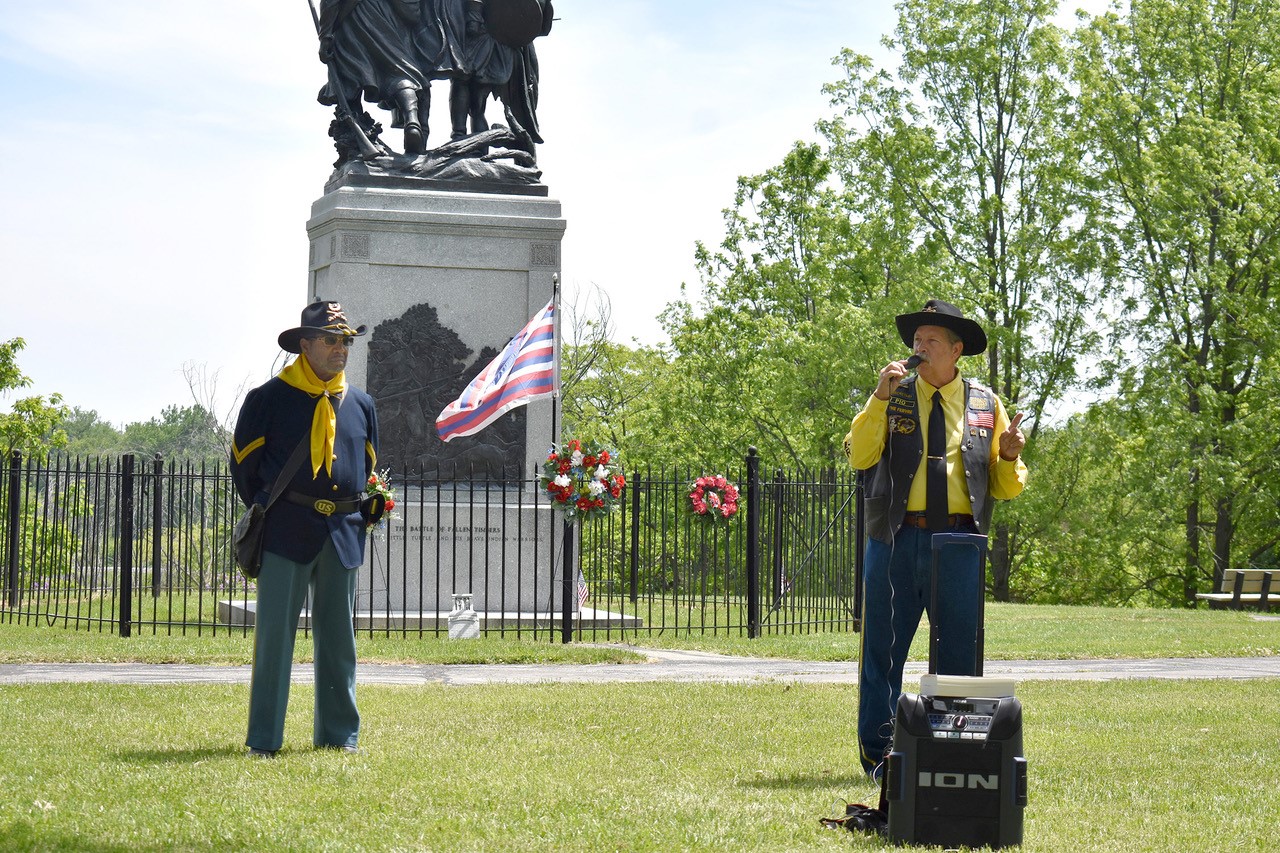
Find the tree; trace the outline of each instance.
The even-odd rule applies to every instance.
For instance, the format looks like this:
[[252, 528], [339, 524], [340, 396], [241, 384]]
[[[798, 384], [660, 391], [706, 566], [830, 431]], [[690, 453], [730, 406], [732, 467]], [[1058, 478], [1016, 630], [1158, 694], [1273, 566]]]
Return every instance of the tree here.
[[1277, 300], [1271, 286], [1280, 246], [1280, 138], [1274, 118], [1280, 111], [1280, 79], [1277, 75], [1280, 15], [1273, 3], [1250, 0], [1134, 0], [1127, 20], [1113, 13], [1095, 19], [1083, 33], [1076, 69], [1084, 124], [1093, 143], [1094, 165], [1108, 208], [1112, 238], [1105, 244], [1110, 274], [1126, 288], [1127, 304], [1114, 347], [1134, 354], [1114, 364], [1119, 395], [1146, 410], [1146, 451], [1162, 460], [1147, 488], [1150, 500], [1181, 518], [1183, 533], [1178, 596], [1189, 607], [1202, 580], [1212, 577], [1217, 585], [1243, 531], [1250, 556], [1275, 550], [1277, 420], [1274, 406], [1280, 340], [1274, 322]]
[[1126, 400], [1114, 399], [1097, 403], [1059, 425], [1043, 429], [1034, 445], [1027, 449], [1028, 464], [1034, 472], [1034, 486], [1003, 510], [1002, 519], [1016, 544], [1015, 584], [1011, 585], [1011, 600], [1082, 605], [1166, 604], [1179, 599], [1168, 594], [1179, 541], [1162, 521], [1164, 506], [1150, 498], [1150, 484], [1159, 477], [1163, 459], [1149, 452], [1141, 417]]
[[659, 349], [647, 347], [632, 348], [619, 344], [607, 342], [596, 351], [589, 370], [582, 373], [574, 384], [565, 390], [563, 413], [566, 433], [606, 444], [620, 452], [625, 464], [639, 463], [662, 464], [677, 461], [670, 456], [671, 449], [680, 443], [676, 437], [683, 432], [682, 423], [667, 421], [659, 408], [666, 396], [657, 389], [670, 378], [670, 364]]
[[97, 411], [73, 407], [60, 424], [68, 439], [65, 449], [67, 453], [77, 455], [93, 455], [116, 454], [121, 452], [123, 436], [120, 430], [101, 418]]
[[902, 350], [883, 334], [894, 313], [888, 306], [918, 279], [917, 259], [929, 250], [893, 243], [881, 218], [859, 216], [833, 178], [830, 161], [816, 144], [797, 143], [779, 165], [759, 175], [739, 179], [733, 207], [724, 212], [726, 235], [716, 251], [699, 242], [695, 253], [704, 291], [697, 307], [686, 297], [668, 306], [661, 317], [668, 334], [676, 381], [667, 386], [679, 396], [666, 402], [667, 413], [696, 432], [696, 446], [687, 448], [687, 460], [713, 466], [739, 460], [748, 445], [756, 445], [764, 459], [797, 466], [827, 467], [844, 462], [840, 444], [850, 422], [853, 399], [861, 400], [871, 390], [868, 381], [891, 354]]
[[229, 457], [235, 426], [241, 403], [246, 392], [247, 382], [241, 384], [233, 394], [231, 402], [224, 407], [220, 407], [218, 389], [218, 372], [209, 373], [206, 365], [186, 361], [181, 368], [190, 390], [194, 407], [206, 413], [205, 424], [213, 435], [201, 435], [196, 447], [188, 451], [208, 458], [219, 454], [223, 460]]
[[150, 457], [157, 455], [167, 458], [185, 456], [198, 459], [226, 460], [227, 432], [214, 415], [198, 403], [188, 406], [171, 405], [164, 408], [159, 418], [152, 418], [147, 421], [128, 424], [123, 431], [122, 444], [125, 452]]
[[[58, 427], [69, 411], [57, 393], [47, 396], [31, 396], [15, 400], [8, 412], [0, 413], [0, 442], [4, 455], [1, 465], [13, 465], [15, 452], [29, 459], [41, 460], [51, 450], [66, 444], [66, 435]], [[29, 578], [32, 563], [37, 557], [23, 549], [25, 543], [38, 541], [31, 533], [45, 524], [51, 532], [38, 540], [46, 547], [51, 541], [56, 546], [69, 547], [71, 541], [61, 521], [41, 517], [39, 491], [13, 490], [4, 487], [0, 492], [0, 517], [9, 518], [11, 513], [17, 517], [18, 537], [7, 542], [10, 560], [16, 563], [18, 570], [16, 589], [8, 587], [10, 576], [7, 572], [3, 581], [7, 596], [16, 596]], [[30, 386], [31, 380], [18, 368], [17, 355], [25, 346], [24, 338], [18, 337], [0, 343], [0, 396], [7, 395], [16, 389]]]
[[[1079, 141], [1072, 132], [1071, 98], [1065, 80], [1063, 33], [1048, 22], [1057, 5], [1051, 0], [987, 0], [977, 3], [949, 3], [944, 0], [903, 0], [895, 37], [884, 42], [902, 56], [896, 82], [886, 71], [873, 72], [870, 60], [846, 50], [838, 59], [846, 78], [826, 88], [843, 116], [820, 124], [831, 145], [833, 159], [847, 185], [861, 189], [861, 207], [873, 202], [869, 194], [878, 192], [916, 242], [937, 245], [946, 259], [931, 294], [977, 310], [990, 334], [984, 377], [1011, 409], [1030, 412], [1032, 442], [1050, 404], [1062, 398], [1080, 379], [1079, 359], [1096, 346], [1097, 336], [1088, 319], [1100, 308], [1087, 276], [1092, 256], [1079, 233], [1092, 222], [1091, 204], [1079, 168]], [[997, 523], [992, 544], [993, 589], [997, 599], [1008, 599], [1010, 571], [1015, 562], [1007, 529]]]
[[[614, 331], [610, 298], [607, 293], [597, 285], [592, 285], [591, 293], [582, 306], [576, 299], [560, 306], [562, 320], [561, 329], [563, 354], [560, 370], [560, 384], [563, 396], [571, 396], [574, 386], [594, 370], [597, 362], [609, 347]], [[572, 421], [566, 411], [566, 419]]]
[[[66, 434], [57, 427], [70, 410], [62, 403], [62, 395], [55, 393], [45, 397], [41, 395], [22, 398], [14, 401], [8, 413], [0, 413], [0, 440], [3, 444], [5, 459], [9, 459], [16, 450], [29, 457], [41, 457], [50, 449], [66, 444]], [[18, 369], [17, 355], [25, 346], [25, 340], [21, 336], [0, 343], [0, 395], [6, 395], [17, 389], [30, 386], [31, 380]]]
[[564, 308], [563, 353], [560, 373], [561, 389], [562, 435], [604, 444], [620, 453], [625, 464], [666, 464], [685, 460], [681, 457], [683, 418], [669, 419], [663, 403], [671, 396], [661, 391], [673, 378], [669, 354], [661, 348], [625, 345], [610, 341], [614, 332], [610, 300], [603, 290], [594, 286], [584, 306], [575, 301]]

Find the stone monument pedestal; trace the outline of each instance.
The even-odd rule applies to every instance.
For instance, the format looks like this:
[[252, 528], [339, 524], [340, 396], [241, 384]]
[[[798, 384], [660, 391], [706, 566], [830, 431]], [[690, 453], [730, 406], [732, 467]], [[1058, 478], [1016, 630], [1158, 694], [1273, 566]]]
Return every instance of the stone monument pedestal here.
[[498, 423], [473, 437], [441, 445], [433, 428], [436, 416], [552, 296], [560, 268], [561, 241], [566, 227], [558, 200], [534, 196], [361, 185], [342, 180], [313, 204], [308, 229], [310, 248], [308, 297], [340, 301], [353, 323], [367, 324], [371, 332], [351, 349], [347, 370], [348, 379], [371, 393], [379, 405], [381, 457], [393, 466], [451, 474], [477, 469], [492, 476], [500, 468], [529, 475], [553, 442], [550, 399], [535, 401], [505, 419], [523, 421], [523, 435], [506, 434], [495, 445]]
[[[552, 400], [542, 399], [511, 411], [475, 435], [441, 443], [434, 425], [437, 415], [552, 298], [560, 269], [561, 242], [566, 226], [559, 201], [529, 192], [468, 192], [440, 189], [440, 182], [380, 181], [351, 174], [331, 183], [313, 206], [307, 227], [310, 243], [308, 298], [340, 301], [351, 321], [370, 330], [351, 347], [347, 379], [375, 397], [379, 419], [379, 468], [388, 468], [400, 502], [386, 532], [402, 563], [412, 554], [432, 557], [430, 576], [407, 581], [408, 573], [367, 563], [364, 571], [385, 576], [385, 599], [358, 603], [357, 609], [448, 613], [453, 592], [472, 592], [477, 610], [545, 611], [548, 600], [531, 592], [551, 588], [552, 524], [537, 525], [539, 542], [521, 543], [494, 559], [492, 537], [451, 519], [457, 508], [430, 507], [432, 520], [442, 511], [451, 516], [449, 523], [413, 523], [427, 514], [403, 488], [403, 480], [419, 477], [425, 482], [506, 483], [498, 503], [515, 501], [517, 516], [545, 503], [538, 492], [533, 472], [557, 437], [552, 435]], [[501, 563], [499, 588], [475, 586], [474, 575], [436, 579], [435, 555], [443, 550], [473, 567], [477, 558]], [[504, 519], [498, 527], [516, 529], [516, 519]]]

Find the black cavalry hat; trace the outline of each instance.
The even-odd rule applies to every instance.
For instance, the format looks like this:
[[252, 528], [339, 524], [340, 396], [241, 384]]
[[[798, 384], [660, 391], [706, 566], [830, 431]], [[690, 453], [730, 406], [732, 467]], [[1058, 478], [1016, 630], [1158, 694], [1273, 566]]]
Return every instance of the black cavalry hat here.
[[317, 299], [301, 311], [300, 326], [281, 332], [278, 338], [279, 347], [287, 352], [297, 354], [301, 352], [299, 343], [301, 339], [327, 334], [338, 334], [348, 336], [363, 336], [367, 330], [365, 324], [355, 328], [350, 326], [341, 305], [336, 302]]
[[959, 335], [963, 343], [962, 355], [976, 355], [984, 352], [987, 346], [987, 336], [979, 324], [972, 320], [965, 318], [956, 306], [938, 299], [929, 299], [922, 310], [914, 313], [899, 315], [895, 318], [896, 326], [905, 345], [910, 348], [914, 343], [914, 336], [918, 326], [931, 325], [947, 328]]

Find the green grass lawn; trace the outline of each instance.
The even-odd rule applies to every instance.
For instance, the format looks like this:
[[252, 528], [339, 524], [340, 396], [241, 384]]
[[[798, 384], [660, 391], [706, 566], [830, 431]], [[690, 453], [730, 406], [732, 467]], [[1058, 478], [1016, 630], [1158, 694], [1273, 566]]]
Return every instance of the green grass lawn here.
[[[1280, 621], [1258, 619], [1254, 613], [1217, 610], [1170, 610], [992, 604], [987, 607], [985, 647], [988, 660], [1264, 656], [1280, 655]], [[361, 661], [391, 663], [443, 663], [624, 662], [642, 659], [608, 644], [693, 649], [739, 655], [830, 661], [856, 659], [860, 637], [855, 633], [809, 633], [771, 634], [755, 639], [734, 635], [650, 634], [630, 631], [623, 635], [587, 637], [568, 645], [552, 640], [522, 640], [494, 637], [462, 642], [436, 637], [410, 637], [358, 634], [357, 643]], [[197, 634], [139, 632], [127, 639], [102, 631], [80, 631], [35, 625], [0, 623], [0, 662], [54, 661], [171, 662], [246, 664], [251, 660], [251, 635], [241, 631]], [[927, 624], [922, 624], [912, 648], [912, 659], [927, 660]], [[310, 639], [299, 637], [297, 660], [310, 660]]]
[[[654, 684], [444, 687], [360, 686], [362, 752], [355, 756], [310, 750], [312, 688], [294, 686], [282, 756], [264, 763], [244, 757], [246, 686], [39, 684], [0, 687], [0, 850], [480, 850], [817, 850], [888, 849], [880, 840], [822, 829], [817, 820], [849, 801], [874, 802], [878, 792], [856, 771], [856, 687], [823, 685]], [[1280, 803], [1280, 679], [1247, 681], [1025, 682], [1017, 688], [1024, 705], [1031, 802], [1025, 814], [1025, 851], [1200, 851], [1273, 849]], [[992, 605], [987, 618], [988, 658], [1280, 655], [1280, 623], [1224, 611], [1158, 611]], [[248, 637], [133, 636], [0, 623], [0, 661], [169, 661], [245, 664], [251, 655]], [[623, 648], [494, 639], [458, 641], [359, 637], [363, 662], [606, 662], [636, 659]], [[806, 659], [848, 659], [857, 655], [858, 635], [804, 634], [761, 638], [626, 638], [637, 643]], [[298, 658], [309, 660], [310, 642], [299, 642]], [[924, 656], [923, 631], [914, 656]]]
[[[877, 790], [859, 776], [851, 740], [856, 690], [835, 686], [610, 684], [447, 688], [362, 686], [362, 753], [354, 756], [309, 749], [311, 688], [296, 686], [286, 728], [286, 748], [275, 761], [250, 760], [243, 755], [244, 686], [23, 685], [0, 688], [6, 721], [0, 740], [0, 848], [7, 850], [572, 850], [815, 850], [884, 849], [882, 842], [819, 827], [837, 800], [873, 802]], [[1025, 749], [1031, 771], [1024, 851], [1200, 851], [1273, 849], [1278, 798], [1275, 769], [1280, 763], [1280, 680], [1244, 682], [1026, 683], [1019, 690], [1025, 709]]]
[[[990, 604], [986, 605], [985, 658], [989, 660], [1271, 656], [1280, 655], [1280, 621], [1257, 619], [1258, 613], [1212, 610], [1120, 609], [1116, 608]], [[756, 639], [734, 636], [712, 636], [629, 633], [625, 641], [645, 646], [700, 649], [745, 655], [787, 657], [806, 660], [848, 660], [857, 657], [860, 642], [857, 634], [818, 633], [769, 635]], [[923, 621], [912, 645], [912, 660], [927, 661], [928, 624]]]

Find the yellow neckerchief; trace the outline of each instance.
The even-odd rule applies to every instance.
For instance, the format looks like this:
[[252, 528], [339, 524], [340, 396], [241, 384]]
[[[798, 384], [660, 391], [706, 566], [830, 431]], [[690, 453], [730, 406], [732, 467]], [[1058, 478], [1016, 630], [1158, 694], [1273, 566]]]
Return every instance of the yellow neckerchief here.
[[284, 382], [318, 399], [313, 416], [311, 435], [311, 460], [314, 479], [323, 463], [327, 473], [332, 476], [332, 463], [335, 458], [334, 445], [336, 434], [336, 412], [331, 401], [332, 396], [345, 393], [345, 372], [341, 372], [328, 382], [321, 381], [315, 374], [305, 356], [301, 355], [278, 374]]

